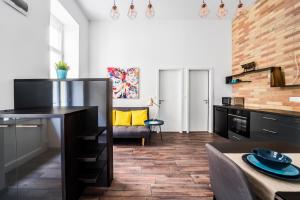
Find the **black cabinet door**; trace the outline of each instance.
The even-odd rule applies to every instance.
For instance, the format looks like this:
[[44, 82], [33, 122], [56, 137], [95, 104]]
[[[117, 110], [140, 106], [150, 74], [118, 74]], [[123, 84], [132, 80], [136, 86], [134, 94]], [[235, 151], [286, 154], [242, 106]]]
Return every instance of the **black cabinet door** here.
[[264, 118], [264, 115], [261, 113], [251, 112], [250, 123], [250, 139], [254, 140], [263, 141], [267, 141], [278, 140], [279, 128], [277, 121], [276, 122], [273, 117], [272, 119], [269, 115], [268, 118]]
[[227, 109], [225, 108], [218, 107], [214, 107], [214, 133], [215, 133], [223, 137], [228, 138], [227, 118]]
[[250, 137], [252, 140], [265, 141], [279, 141], [286, 142], [294, 144], [300, 144], [300, 119], [292, 117], [282, 116], [273, 114], [269, 114], [261, 113], [251, 112], [250, 131]]

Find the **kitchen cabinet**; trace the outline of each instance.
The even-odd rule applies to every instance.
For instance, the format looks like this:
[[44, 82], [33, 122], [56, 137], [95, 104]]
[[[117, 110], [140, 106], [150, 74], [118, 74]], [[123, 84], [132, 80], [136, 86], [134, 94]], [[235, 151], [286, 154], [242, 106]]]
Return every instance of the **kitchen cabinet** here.
[[215, 133], [223, 137], [228, 138], [228, 120], [227, 122], [228, 109], [223, 107], [214, 106], [214, 122], [213, 126], [214, 132]]
[[279, 141], [291, 143], [296, 144], [300, 144], [300, 118], [280, 115], [274, 114], [255, 112], [251, 112], [250, 131], [250, 137], [252, 140], [263, 141]]

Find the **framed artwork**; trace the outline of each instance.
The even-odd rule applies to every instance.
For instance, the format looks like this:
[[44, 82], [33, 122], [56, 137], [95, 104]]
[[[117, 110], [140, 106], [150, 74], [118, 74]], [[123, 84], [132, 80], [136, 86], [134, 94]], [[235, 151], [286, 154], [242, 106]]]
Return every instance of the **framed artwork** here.
[[113, 98], [116, 99], [138, 99], [139, 97], [139, 68], [128, 68], [126, 69], [114, 67], [111, 67], [107, 68], [108, 77], [113, 80]]

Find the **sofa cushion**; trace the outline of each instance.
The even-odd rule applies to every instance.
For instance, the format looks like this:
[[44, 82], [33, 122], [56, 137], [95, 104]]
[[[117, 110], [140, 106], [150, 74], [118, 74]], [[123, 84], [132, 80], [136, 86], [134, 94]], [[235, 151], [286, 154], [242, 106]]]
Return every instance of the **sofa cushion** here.
[[112, 113], [112, 122], [113, 126], [116, 125], [116, 110], [113, 110]]
[[134, 110], [130, 111], [132, 112], [132, 126], [144, 126], [144, 121], [148, 119], [148, 115], [147, 110]]
[[132, 115], [130, 111], [123, 112], [123, 111], [116, 110], [116, 118], [115, 125], [118, 126], [131, 126], [131, 119]]
[[139, 138], [143, 137], [146, 138], [150, 135], [150, 131], [148, 127], [144, 126], [113, 126], [113, 137], [116, 138]]

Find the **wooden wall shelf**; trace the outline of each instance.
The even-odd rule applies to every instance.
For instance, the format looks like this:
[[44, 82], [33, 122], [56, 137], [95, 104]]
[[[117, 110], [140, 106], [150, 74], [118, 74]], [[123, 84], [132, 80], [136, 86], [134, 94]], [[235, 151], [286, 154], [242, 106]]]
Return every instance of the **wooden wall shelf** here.
[[[272, 87], [284, 87], [285, 85], [285, 81], [284, 76], [282, 72], [281, 67], [266, 67], [268, 68], [264, 68], [251, 71], [239, 73], [240, 74], [235, 74], [231, 76], [227, 76], [225, 81], [227, 85], [228, 84], [238, 84], [236, 83], [231, 83], [231, 81], [234, 77], [238, 77], [245, 76], [250, 74], [257, 73], [265, 71], [269, 71], [271, 72], [271, 76], [270, 85]], [[250, 81], [240, 81], [242, 82], [237, 82], [239, 83], [252, 82]]]
[[233, 83], [229, 83], [227, 84], [233, 85], [243, 83], [251, 83], [253, 81], [239, 81], [241, 82]]
[[[300, 84], [295, 84], [297, 85], [291, 85], [277, 86], [278, 87], [284, 88], [288, 88], [299, 87], [300, 89]], [[274, 85], [274, 87], [275, 87], [275, 86]]]
[[279, 67], [267, 67], [269, 68], [264, 68], [251, 71], [239, 73], [239, 74], [232, 75], [231, 77], [237, 77], [244, 76], [249, 74], [262, 72], [265, 71], [272, 70], [276, 68], [281, 68]]

